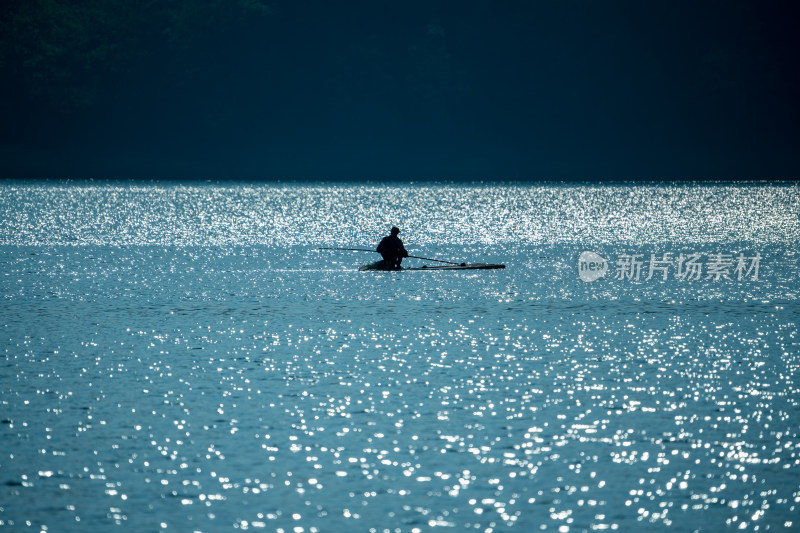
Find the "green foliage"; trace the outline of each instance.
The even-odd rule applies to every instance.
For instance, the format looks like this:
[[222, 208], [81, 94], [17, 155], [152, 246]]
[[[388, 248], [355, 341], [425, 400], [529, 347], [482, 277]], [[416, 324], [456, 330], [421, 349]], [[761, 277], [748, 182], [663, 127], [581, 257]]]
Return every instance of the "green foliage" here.
[[178, 50], [187, 50], [210, 35], [228, 31], [244, 22], [250, 17], [258, 17], [268, 15], [270, 11], [269, 7], [257, 0], [239, 0], [235, 1], [217, 0], [210, 0], [203, 2], [196, 2], [189, 0], [172, 1], [162, 13], [162, 19], [163, 28], [171, 46]]
[[0, 23], [0, 73], [13, 90], [5, 89], [39, 104], [81, 108], [93, 105], [110, 86], [124, 84], [126, 79], [132, 77], [141, 65], [179, 55], [196, 46], [210, 35], [217, 35], [251, 19], [269, 15], [269, 7], [257, 0], [195, 2], [191, 0], [177, 0], [134, 2], [122, 0], [27, 0], [9, 3]]

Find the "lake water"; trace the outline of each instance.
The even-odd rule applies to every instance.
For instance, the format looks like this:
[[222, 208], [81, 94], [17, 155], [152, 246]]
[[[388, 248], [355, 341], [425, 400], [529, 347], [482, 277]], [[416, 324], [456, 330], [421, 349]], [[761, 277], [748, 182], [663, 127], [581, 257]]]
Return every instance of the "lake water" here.
[[[0, 190], [0, 528], [15, 531], [224, 531], [233, 529], [295, 532], [382, 531], [797, 531], [800, 526], [800, 264], [800, 186], [793, 184], [613, 185], [164, 184], [3, 182]], [[356, 272], [376, 254], [316, 250], [320, 247], [371, 247], [395, 224], [412, 255], [470, 262], [504, 263], [506, 270], [446, 272]]]

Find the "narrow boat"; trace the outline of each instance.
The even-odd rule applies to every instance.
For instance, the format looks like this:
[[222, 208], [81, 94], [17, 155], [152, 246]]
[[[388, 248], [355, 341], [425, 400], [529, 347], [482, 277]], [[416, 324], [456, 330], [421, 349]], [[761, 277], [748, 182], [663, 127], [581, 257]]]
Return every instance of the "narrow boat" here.
[[420, 267], [402, 267], [399, 269], [389, 267], [387, 263], [381, 260], [360, 267], [358, 271], [420, 271], [463, 270], [504, 269], [506, 265], [500, 264], [491, 264], [481, 263], [469, 264], [463, 263], [459, 264], [435, 266], [430, 266], [424, 265]]

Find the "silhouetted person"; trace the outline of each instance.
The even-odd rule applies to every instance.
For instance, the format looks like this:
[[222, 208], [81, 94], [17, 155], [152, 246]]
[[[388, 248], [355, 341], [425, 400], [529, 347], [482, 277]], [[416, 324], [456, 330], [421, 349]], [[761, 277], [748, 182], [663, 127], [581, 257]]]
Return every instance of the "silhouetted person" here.
[[400, 232], [400, 228], [392, 227], [390, 235], [383, 238], [380, 242], [376, 250], [382, 255], [383, 259], [390, 269], [400, 269], [402, 260], [409, 255], [405, 248], [401, 239], [397, 236]]

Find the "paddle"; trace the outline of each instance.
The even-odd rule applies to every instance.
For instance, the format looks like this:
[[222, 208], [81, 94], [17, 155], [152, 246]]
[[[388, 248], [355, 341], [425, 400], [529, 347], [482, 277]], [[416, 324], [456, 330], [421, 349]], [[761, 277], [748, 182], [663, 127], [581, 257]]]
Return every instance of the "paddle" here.
[[[465, 263], [459, 263], [455, 262], [423, 257], [419, 256], [414, 256], [410, 255], [407, 257], [437, 262], [461, 266], [465, 266]], [[356, 251], [371, 252], [378, 253], [374, 250], [355, 248], [340, 248], [322, 247], [318, 250], [333, 250]]]
[[465, 263], [460, 263], [429, 258], [409, 255], [408, 257], [411, 258], [415, 258], [419, 259], [432, 261], [449, 264], [461, 266], [465, 266]]
[[326, 247], [316, 248], [319, 250], [336, 250], [355, 251], [372, 252], [377, 253], [376, 250], [365, 249], [353, 248], [338, 248]]

